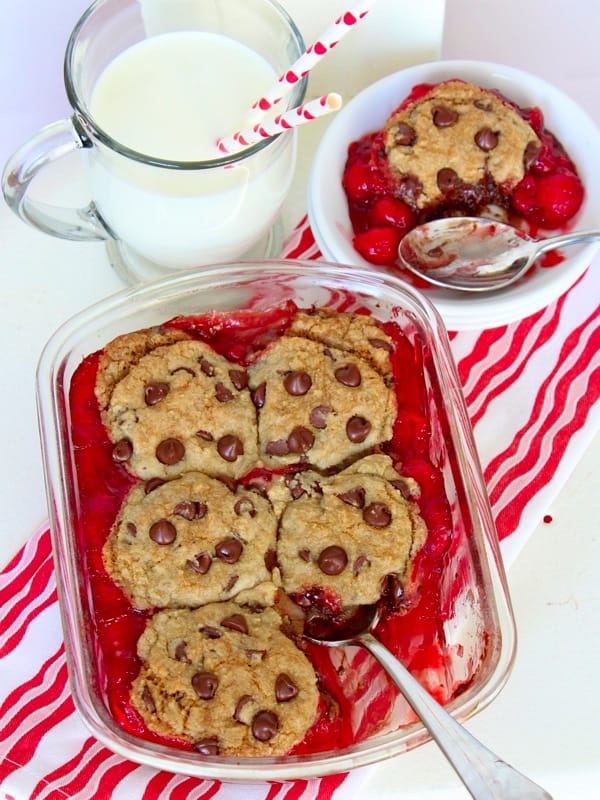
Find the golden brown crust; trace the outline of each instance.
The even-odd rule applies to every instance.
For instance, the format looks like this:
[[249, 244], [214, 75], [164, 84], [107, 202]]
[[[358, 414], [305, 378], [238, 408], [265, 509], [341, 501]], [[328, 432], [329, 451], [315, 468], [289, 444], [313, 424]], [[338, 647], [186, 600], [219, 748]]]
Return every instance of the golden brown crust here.
[[385, 127], [385, 149], [392, 174], [396, 179], [403, 199], [420, 209], [427, 208], [442, 201], [455, 180], [470, 185], [476, 185], [489, 177], [505, 192], [509, 192], [524, 176], [528, 148], [539, 148], [539, 139], [531, 127], [510, 104], [496, 94], [464, 81], [450, 80], [437, 85], [424, 95], [391, 116]]
[[302, 740], [316, 718], [319, 695], [314, 669], [306, 657], [280, 629], [281, 619], [273, 609], [252, 612], [235, 602], [209, 604], [201, 609], [160, 612], [153, 617], [138, 644], [138, 652], [143, 662], [142, 670], [133, 685], [132, 700], [150, 729], [163, 735], [180, 737], [189, 741], [202, 752], [231, 756], [266, 756], [283, 755]]

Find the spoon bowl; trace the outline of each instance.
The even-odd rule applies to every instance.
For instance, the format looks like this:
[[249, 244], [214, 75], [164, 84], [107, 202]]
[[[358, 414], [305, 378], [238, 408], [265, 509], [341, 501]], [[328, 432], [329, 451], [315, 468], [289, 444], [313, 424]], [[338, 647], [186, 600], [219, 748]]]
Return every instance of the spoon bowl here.
[[425, 223], [414, 228], [406, 234], [400, 242], [398, 253], [401, 264], [416, 275], [437, 286], [464, 292], [487, 292], [505, 288], [519, 280], [531, 267], [540, 255], [556, 248], [600, 239], [600, 230], [575, 232], [539, 240], [533, 239], [513, 226], [491, 219], [472, 217], [450, 217]]
[[387, 672], [438, 745], [472, 796], [477, 800], [505, 800], [509, 798], [528, 798], [532, 800], [553, 800], [546, 791], [516, 770], [487, 748], [473, 736], [438, 703], [400, 661], [373, 634], [381, 615], [381, 605], [357, 606], [340, 620], [317, 616], [307, 619], [304, 630], [304, 638], [313, 643], [329, 647], [360, 646], [368, 650]]

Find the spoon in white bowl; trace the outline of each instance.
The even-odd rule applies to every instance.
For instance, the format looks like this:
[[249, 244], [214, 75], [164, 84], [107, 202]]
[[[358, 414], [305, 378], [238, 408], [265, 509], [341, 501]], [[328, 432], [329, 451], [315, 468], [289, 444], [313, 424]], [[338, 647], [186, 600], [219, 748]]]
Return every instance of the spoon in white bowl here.
[[330, 647], [352, 645], [363, 646], [374, 656], [392, 679], [438, 745], [472, 796], [476, 800], [552, 800], [551, 795], [489, 750], [471, 734], [439, 704], [433, 698], [401, 663], [372, 633], [379, 619], [378, 607], [374, 606], [358, 606], [356, 613], [350, 615], [342, 622], [318, 616], [309, 619], [305, 622], [304, 637], [311, 642]]
[[495, 220], [473, 217], [451, 217], [425, 223], [412, 229], [401, 240], [398, 251], [401, 264], [416, 275], [437, 286], [466, 292], [483, 292], [496, 290], [510, 285], [522, 277], [542, 253], [561, 247], [600, 239], [600, 230], [569, 233], [540, 240], [534, 240], [512, 226]]

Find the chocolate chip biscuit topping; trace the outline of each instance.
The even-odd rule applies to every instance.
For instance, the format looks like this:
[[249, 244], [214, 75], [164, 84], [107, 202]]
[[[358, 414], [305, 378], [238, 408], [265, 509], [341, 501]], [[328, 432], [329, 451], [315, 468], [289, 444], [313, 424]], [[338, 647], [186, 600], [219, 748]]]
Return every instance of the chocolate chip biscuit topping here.
[[514, 107], [494, 93], [464, 81], [450, 80], [439, 84], [413, 102], [408, 104], [390, 118], [385, 127], [385, 149], [391, 171], [397, 182], [400, 197], [420, 209], [436, 204], [463, 186], [475, 186], [491, 179], [505, 195], [509, 193], [524, 177], [527, 159], [534, 157], [541, 145], [535, 132]]
[[[316, 718], [318, 695], [315, 670], [294, 641], [281, 631], [282, 621], [292, 630], [284, 600], [295, 602], [297, 615], [317, 607], [326, 594], [330, 610], [375, 602], [395, 585], [399, 598], [426, 532], [415, 503], [419, 487], [400, 476], [390, 457], [381, 451], [392, 435], [397, 408], [392, 366], [393, 342], [378, 323], [367, 316], [321, 310], [295, 313], [288, 327], [244, 364], [234, 364], [200, 340], [149, 336], [135, 335], [135, 358], [105, 358], [98, 375], [97, 397], [106, 398], [102, 416], [112, 440], [113, 464], [139, 478], [126, 496], [103, 549], [104, 566], [135, 608], [151, 615], [137, 648], [142, 668], [132, 687], [132, 702], [152, 732], [186, 739], [200, 755], [284, 754], [302, 739]], [[128, 352], [125, 337], [111, 351]]]
[[302, 739], [315, 718], [319, 696], [315, 672], [308, 659], [281, 630], [281, 618], [274, 609], [249, 610], [232, 602], [207, 605], [197, 610], [184, 609], [157, 612], [153, 617], [139, 641], [138, 650], [144, 665], [133, 685], [132, 702], [151, 729], [164, 735], [186, 737], [197, 752], [206, 755], [240, 755], [267, 756], [287, 752]]

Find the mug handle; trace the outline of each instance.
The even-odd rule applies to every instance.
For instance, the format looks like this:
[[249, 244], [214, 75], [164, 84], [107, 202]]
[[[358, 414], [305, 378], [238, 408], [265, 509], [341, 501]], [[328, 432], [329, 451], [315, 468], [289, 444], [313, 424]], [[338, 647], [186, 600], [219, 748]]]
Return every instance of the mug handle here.
[[43, 128], [15, 151], [7, 162], [2, 178], [2, 188], [7, 204], [20, 218], [44, 232], [65, 239], [80, 241], [98, 241], [113, 238], [109, 229], [100, 216], [93, 202], [83, 208], [70, 208], [58, 206], [35, 200], [28, 195], [29, 186], [38, 173], [50, 163], [78, 149], [93, 147], [92, 142], [77, 122], [76, 117], [54, 122]]

